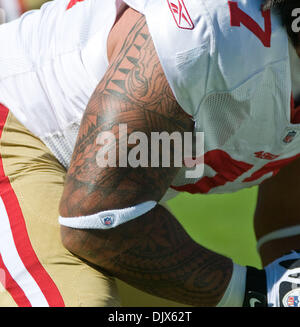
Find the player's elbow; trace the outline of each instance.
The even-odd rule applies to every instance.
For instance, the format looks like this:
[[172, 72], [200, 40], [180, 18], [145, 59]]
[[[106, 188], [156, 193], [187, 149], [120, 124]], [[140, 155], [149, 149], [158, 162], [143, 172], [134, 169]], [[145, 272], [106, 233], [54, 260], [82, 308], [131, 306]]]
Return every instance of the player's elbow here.
[[86, 260], [91, 261], [89, 256], [90, 256], [92, 248], [89, 244], [88, 239], [89, 241], [89, 235], [90, 231], [88, 230], [83, 230], [75, 229], [61, 225], [60, 228], [61, 240], [62, 244], [67, 250], [76, 255]]
[[113, 229], [104, 230], [82, 229], [72, 228], [61, 225], [60, 228], [62, 245], [70, 252], [80, 258], [92, 264], [96, 265], [102, 269], [113, 275], [114, 273], [114, 267], [111, 265], [110, 258], [114, 256], [119, 254], [121, 250], [117, 243], [116, 231]]

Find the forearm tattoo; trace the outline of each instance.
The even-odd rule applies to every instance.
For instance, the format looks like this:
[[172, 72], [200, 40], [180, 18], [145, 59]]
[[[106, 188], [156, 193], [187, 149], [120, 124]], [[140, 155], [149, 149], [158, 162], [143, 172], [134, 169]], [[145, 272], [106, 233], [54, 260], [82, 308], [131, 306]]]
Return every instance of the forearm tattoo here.
[[[100, 132], [107, 131], [112, 132], [120, 143], [125, 142], [118, 133], [118, 124], [127, 123], [128, 134], [134, 131], [141, 131], [149, 135], [153, 131], [182, 132], [193, 131], [193, 122], [177, 103], [165, 77], [146, 25], [144, 17], [140, 17], [132, 28], [118, 54], [92, 96], [82, 120], [81, 126], [66, 181], [63, 195], [60, 206], [60, 214], [65, 217], [86, 215], [110, 209], [124, 208], [149, 200], [160, 200], [178, 172], [178, 168], [110, 167], [103, 168], [97, 165], [96, 157], [100, 147], [96, 141]], [[206, 250], [192, 240], [172, 215], [161, 206], [157, 206], [154, 210], [135, 220], [110, 230], [73, 230], [62, 226], [62, 238], [65, 245], [72, 252], [136, 287], [155, 295], [192, 305], [215, 305], [222, 295], [231, 275], [232, 264], [230, 260]]]
[[74, 253], [99, 266], [110, 274], [147, 293], [184, 304], [196, 306], [215, 306], [221, 299], [231, 278], [232, 268], [231, 260], [208, 250], [193, 241], [176, 219], [163, 207], [157, 206], [154, 210], [135, 220], [108, 231], [102, 230], [71, 230], [67, 228], [63, 228], [64, 239]]

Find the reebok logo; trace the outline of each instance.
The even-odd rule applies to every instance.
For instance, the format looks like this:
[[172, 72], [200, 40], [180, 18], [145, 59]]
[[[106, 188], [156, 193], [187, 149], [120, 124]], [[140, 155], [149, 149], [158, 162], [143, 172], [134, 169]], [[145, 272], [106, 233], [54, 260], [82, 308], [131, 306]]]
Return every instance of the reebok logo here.
[[183, 0], [167, 0], [170, 9], [174, 19], [176, 23], [179, 28], [184, 29], [190, 30], [194, 29], [194, 24], [190, 17], [190, 16], [186, 7]]

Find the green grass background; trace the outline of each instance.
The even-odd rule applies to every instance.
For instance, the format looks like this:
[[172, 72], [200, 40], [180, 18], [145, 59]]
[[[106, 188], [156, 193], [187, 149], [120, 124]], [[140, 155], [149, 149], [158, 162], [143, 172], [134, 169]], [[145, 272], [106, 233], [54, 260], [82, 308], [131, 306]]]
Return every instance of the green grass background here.
[[[168, 202], [169, 207], [193, 239], [202, 245], [210, 249], [227, 256], [233, 259], [235, 263], [243, 265], [249, 265], [257, 267], [262, 267], [256, 249], [256, 242], [253, 227], [253, 217], [257, 194], [257, 187], [250, 188], [230, 194], [218, 195], [192, 195], [185, 193], [181, 194]], [[120, 281], [118, 281], [119, 288], [123, 306], [130, 307], [152, 307], [169, 306], [174, 307], [183, 305], [146, 294], [131, 287]]]

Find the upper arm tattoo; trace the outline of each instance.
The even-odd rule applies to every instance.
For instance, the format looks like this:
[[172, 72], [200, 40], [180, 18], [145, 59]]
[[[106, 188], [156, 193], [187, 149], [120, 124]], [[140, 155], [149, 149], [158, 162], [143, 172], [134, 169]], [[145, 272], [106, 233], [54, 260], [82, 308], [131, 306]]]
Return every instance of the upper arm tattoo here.
[[[60, 207], [61, 214], [66, 217], [90, 214], [104, 210], [126, 207], [150, 200], [160, 200], [177, 173], [179, 168], [169, 167], [149, 168], [141, 167], [134, 168], [128, 167], [118, 167], [118, 155], [116, 167], [98, 167], [96, 157], [101, 145], [97, 144], [98, 134], [105, 131], [113, 133], [116, 139], [116, 155], [119, 151], [119, 145], [126, 141], [128, 137], [119, 135], [119, 124], [126, 124], [128, 134], [135, 131], [143, 132], [149, 137], [151, 132], [158, 132], [167, 131], [167, 133], [192, 131], [193, 123], [189, 116], [182, 110], [176, 101], [167, 81], [158, 58], [144, 18], [142, 15], [132, 28], [125, 41], [119, 53], [109, 67], [104, 77], [99, 84], [91, 98], [83, 117], [79, 133], [66, 179], [64, 191]], [[128, 151], [136, 145], [127, 145]]]

